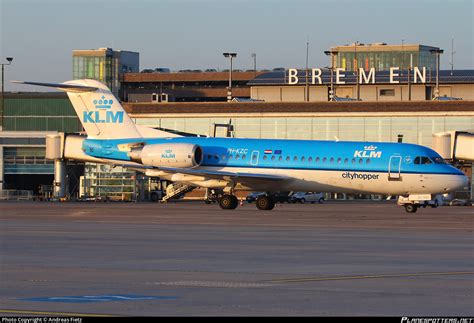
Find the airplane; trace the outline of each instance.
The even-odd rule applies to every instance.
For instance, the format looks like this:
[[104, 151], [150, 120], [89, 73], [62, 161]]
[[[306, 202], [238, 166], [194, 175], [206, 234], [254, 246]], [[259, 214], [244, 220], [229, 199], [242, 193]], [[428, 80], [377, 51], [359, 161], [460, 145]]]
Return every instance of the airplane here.
[[149, 176], [198, 187], [224, 190], [219, 202], [220, 207], [227, 210], [234, 209], [239, 205], [235, 192], [241, 190], [263, 191], [268, 193], [259, 196], [255, 204], [259, 210], [271, 210], [276, 206], [271, 194], [277, 191], [311, 191], [322, 192], [379, 194], [402, 197], [407, 201], [404, 205], [407, 212], [414, 213], [423, 201], [431, 200], [432, 195], [447, 193], [467, 188], [468, 178], [458, 169], [446, 163], [441, 156], [432, 149], [417, 144], [380, 142], [301, 140], [229, 138], [195, 136], [184, 136], [178, 133], [164, 131], [135, 124], [106, 85], [96, 80], [83, 79], [57, 83], [11, 81], [16, 83], [52, 87], [66, 92], [88, 136], [76, 142], [66, 143], [66, 150], [75, 151], [71, 154], [74, 159], [107, 163], [137, 170]]

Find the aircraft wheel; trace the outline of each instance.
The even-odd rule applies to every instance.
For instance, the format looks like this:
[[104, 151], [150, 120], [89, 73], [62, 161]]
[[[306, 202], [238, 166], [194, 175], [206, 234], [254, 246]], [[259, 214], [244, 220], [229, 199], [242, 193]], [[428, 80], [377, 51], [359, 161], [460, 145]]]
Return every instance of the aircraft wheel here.
[[405, 204], [405, 209], [407, 213], [415, 213], [417, 210], [417, 206], [413, 204]]
[[274, 200], [269, 196], [261, 196], [257, 198], [256, 205], [259, 210], [271, 210], [274, 208], [275, 204]]
[[235, 195], [231, 195], [225, 194], [227, 195], [223, 195], [219, 200], [219, 204], [222, 209], [233, 209], [237, 208], [238, 204], [238, 200]]

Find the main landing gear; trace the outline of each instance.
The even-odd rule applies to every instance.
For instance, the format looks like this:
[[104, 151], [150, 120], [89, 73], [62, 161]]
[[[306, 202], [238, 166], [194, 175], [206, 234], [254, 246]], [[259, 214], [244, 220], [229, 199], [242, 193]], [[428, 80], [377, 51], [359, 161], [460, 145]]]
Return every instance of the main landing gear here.
[[274, 208], [275, 204], [275, 202], [272, 196], [268, 195], [262, 195], [258, 197], [256, 201], [256, 205], [259, 210], [271, 210]]
[[[231, 194], [223, 194], [219, 199], [219, 205], [222, 209], [229, 210], [237, 208], [238, 204], [239, 204], [238, 200], [236, 196]], [[258, 197], [256, 201], [256, 205], [259, 210], [271, 210], [275, 207], [275, 202], [272, 196], [270, 195], [262, 195]]]
[[235, 195], [227, 194], [223, 194], [219, 199], [219, 204], [222, 209], [233, 209], [237, 208], [238, 204], [238, 200], [236, 196]]

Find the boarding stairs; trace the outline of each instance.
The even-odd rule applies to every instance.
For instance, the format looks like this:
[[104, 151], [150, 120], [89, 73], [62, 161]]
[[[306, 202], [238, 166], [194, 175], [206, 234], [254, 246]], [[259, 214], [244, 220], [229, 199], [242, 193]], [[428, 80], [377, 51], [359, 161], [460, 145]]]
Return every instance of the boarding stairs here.
[[172, 198], [173, 198], [179, 195], [183, 195], [195, 189], [197, 187], [179, 183], [173, 183], [169, 185], [168, 185], [166, 189], [166, 194], [161, 200], [162, 204], [167, 202]]

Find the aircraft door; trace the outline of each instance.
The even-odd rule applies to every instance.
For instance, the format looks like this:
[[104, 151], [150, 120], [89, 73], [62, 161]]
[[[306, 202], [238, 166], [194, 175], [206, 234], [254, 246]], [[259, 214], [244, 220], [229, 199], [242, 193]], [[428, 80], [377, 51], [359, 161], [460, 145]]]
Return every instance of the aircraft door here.
[[400, 156], [391, 156], [390, 158], [388, 172], [388, 179], [391, 180], [401, 180], [400, 170], [401, 168], [402, 157]]
[[259, 151], [253, 150], [255, 151], [252, 151], [250, 162], [251, 165], [258, 165]]

